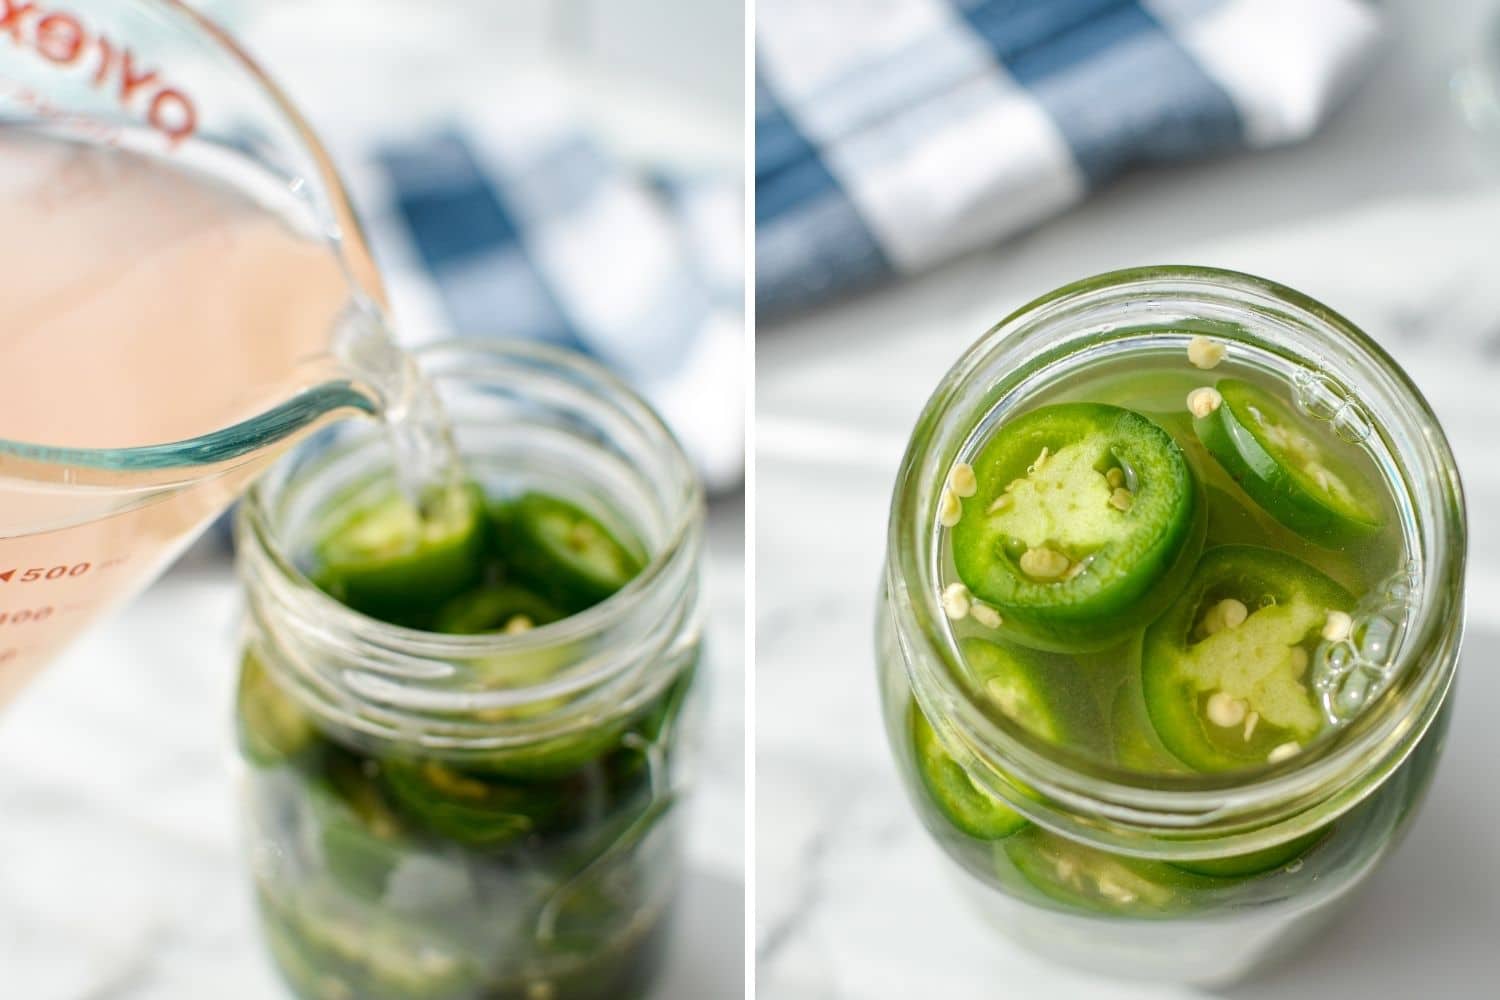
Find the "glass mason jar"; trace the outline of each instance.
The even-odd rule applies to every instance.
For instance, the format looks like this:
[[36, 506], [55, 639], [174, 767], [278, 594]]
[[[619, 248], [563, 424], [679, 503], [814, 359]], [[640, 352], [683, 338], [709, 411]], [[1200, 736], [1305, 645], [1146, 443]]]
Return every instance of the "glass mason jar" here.
[[[1428, 405], [1390, 357], [1348, 321], [1303, 295], [1251, 276], [1199, 268], [1159, 267], [1106, 274], [1065, 287], [1022, 308], [986, 334], [948, 373], [917, 422], [895, 486], [877, 625], [878, 668], [887, 728], [906, 785], [926, 827], [961, 871], [960, 882], [994, 924], [1015, 940], [1063, 962], [1113, 975], [1203, 984], [1230, 983], [1305, 939], [1395, 846], [1427, 787], [1443, 740], [1462, 623], [1466, 516], [1450, 449]], [[1043, 740], [1007, 718], [984, 713], [959, 681], [959, 650], [941, 606], [939, 501], [947, 474], [1008, 414], [1062, 377], [1094, 365], [1128, 366], [1132, 350], [1182, 351], [1195, 334], [1211, 334], [1295, 385], [1303, 405], [1331, 420], [1341, 435], [1366, 443], [1396, 494], [1409, 563], [1362, 604], [1349, 640], [1318, 661], [1343, 667], [1331, 690], [1346, 694], [1334, 730], [1289, 760], [1221, 774], [1149, 774], [1119, 767]], [[911, 712], [920, 710], [959, 777], [1020, 813], [1020, 827], [991, 841], [957, 829], [926, 793], [916, 762]]]
[[623, 589], [590, 609], [520, 634], [447, 635], [411, 630], [364, 617], [316, 589], [299, 568], [327, 511], [373, 480], [391, 475], [391, 449], [377, 424], [342, 425], [299, 448], [257, 482], [239, 513], [239, 569], [249, 605], [237, 712], [249, 857], [266, 940], [285, 979], [307, 1000], [439, 998], [585, 1000], [639, 996], [658, 959], [679, 867], [676, 807], [685, 783], [682, 713], [700, 645], [699, 564], [703, 517], [701, 488], [675, 440], [643, 401], [601, 368], [571, 354], [531, 343], [436, 344], [416, 355], [446, 407], [468, 475], [491, 497], [533, 490], [570, 500], [651, 553], [647, 566]]

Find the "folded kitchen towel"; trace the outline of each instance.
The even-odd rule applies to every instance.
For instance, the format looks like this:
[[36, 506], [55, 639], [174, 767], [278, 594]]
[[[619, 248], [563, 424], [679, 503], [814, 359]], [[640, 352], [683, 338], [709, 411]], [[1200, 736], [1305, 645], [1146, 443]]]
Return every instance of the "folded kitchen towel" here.
[[1310, 134], [1350, 86], [1378, 38], [1378, 17], [1358, 0], [827, 0], [758, 0], [756, 234], [758, 315], [769, 316], [930, 267], [939, 261], [1015, 234], [1062, 210], [1128, 166], [1286, 143]]
[[712, 490], [732, 488], [741, 480], [744, 458], [742, 204], [740, 180], [724, 176], [650, 173], [629, 168], [591, 140], [567, 117], [542, 114], [453, 120], [340, 153], [391, 296], [399, 337], [413, 343], [449, 336], [533, 338], [579, 350], [606, 364], [644, 395], [671, 426]]

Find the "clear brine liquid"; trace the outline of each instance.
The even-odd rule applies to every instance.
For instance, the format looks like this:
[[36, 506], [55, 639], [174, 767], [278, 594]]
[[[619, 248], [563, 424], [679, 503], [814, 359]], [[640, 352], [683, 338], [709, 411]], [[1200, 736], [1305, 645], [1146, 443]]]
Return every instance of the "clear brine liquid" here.
[[[972, 444], [974, 454], [1009, 420], [1044, 405], [1067, 402], [1106, 403], [1140, 412], [1167, 431], [1183, 452], [1200, 489], [1206, 518], [1203, 552], [1225, 545], [1254, 545], [1290, 555], [1330, 577], [1356, 598], [1352, 635], [1340, 642], [1319, 644], [1300, 680], [1327, 716], [1323, 732], [1354, 713], [1379, 689], [1380, 673], [1393, 657], [1415, 588], [1406, 530], [1409, 520], [1378, 451], [1378, 436], [1343, 427], [1327, 379], [1259, 358], [1253, 348], [1229, 342], [1229, 356], [1210, 371], [1191, 366], [1179, 345], [1167, 348], [1144, 339], [1140, 347], [1114, 353], [1055, 378], [1013, 410], [984, 418]], [[1241, 379], [1274, 395], [1298, 415], [1300, 429], [1320, 448], [1333, 450], [1373, 492], [1384, 514], [1384, 526], [1368, 537], [1335, 545], [1315, 544], [1277, 521], [1249, 496], [1198, 439], [1186, 401], [1191, 392], [1225, 378]], [[1042, 683], [1052, 690], [1051, 707], [1061, 715], [1059, 741], [1085, 756], [1133, 770], [1162, 772], [1190, 770], [1165, 748], [1152, 724], [1142, 683], [1142, 640], [1150, 621], [1140, 620], [1125, 640], [1104, 650], [1080, 653], [1023, 651], [1042, 670]], [[997, 717], [1008, 714], [972, 664], [963, 663], [963, 682], [978, 704]], [[957, 639], [979, 638], [1006, 645], [1005, 626], [993, 628], [970, 615], [949, 623]], [[960, 581], [952, 559], [951, 532], [945, 532], [940, 578], [948, 585]], [[1352, 669], [1343, 659], [1351, 652], [1356, 662]]]
[[[215, 434], [324, 386], [341, 391], [306, 395], [311, 410], [286, 426], [259, 432], [242, 455], [211, 466], [178, 457], [169, 468], [104, 469], [57, 460], [56, 456], [0, 445], [0, 706], [94, 616], [142, 588], [273, 459], [318, 425], [361, 411], [383, 415], [391, 425], [396, 467], [412, 496], [460, 479], [441, 408], [407, 356], [396, 349], [374, 309], [354, 304], [354, 286], [335, 247], [322, 233], [293, 223], [310, 212], [272, 178], [247, 179], [240, 158], [194, 163], [185, 152], [168, 161], [125, 151], [37, 137], [14, 127], [0, 130], [0, 267], [6, 289], [0, 329], [0, 442], [57, 449], [123, 449], [176, 443]], [[236, 172], [234, 187], [216, 177], [230, 168]]]

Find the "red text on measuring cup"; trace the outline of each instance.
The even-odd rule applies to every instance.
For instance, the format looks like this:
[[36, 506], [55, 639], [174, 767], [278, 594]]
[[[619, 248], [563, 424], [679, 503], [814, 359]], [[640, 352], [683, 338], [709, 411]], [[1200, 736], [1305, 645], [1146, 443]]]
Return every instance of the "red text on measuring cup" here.
[[144, 67], [130, 48], [115, 43], [103, 34], [91, 31], [79, 18], [66, 12], [46, 10], [32, 0], [0, 0], [0, 36], [8, 36], [14, 44], [58, 66], [91, 69], [90, 82], [101, 91], [112, 93], [121, 106], [128, 110], [143, 108], [147, 123], [175, 144], [193, 134], [197, 126], [197, 110], [190, 96], [163, 80], [158, 70]]

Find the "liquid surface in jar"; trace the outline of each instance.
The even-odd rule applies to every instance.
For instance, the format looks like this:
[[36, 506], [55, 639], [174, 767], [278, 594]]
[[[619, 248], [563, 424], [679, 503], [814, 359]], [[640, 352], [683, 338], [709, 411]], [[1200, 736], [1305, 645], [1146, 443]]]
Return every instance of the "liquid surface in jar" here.
[[[1286, 373], [1256, 363], [1235, 343], [1198, 337], [1186, 352], [1150, 348], [1066, 375], [989, 428], [950, 475], [940, 503], [945, 611], [961, 650], [960, 682], [986, 712], [1096, 761], [1146, 773], [1235, 771], [1288, 761], [1354, 713], [1383, 680], [1413, 591], [1398, 502], [1372, 450], [1366, 422], [1315, 377], [1295, 386]], [[932, 740], [931, 787], [941, 787], [941, 746]]]

